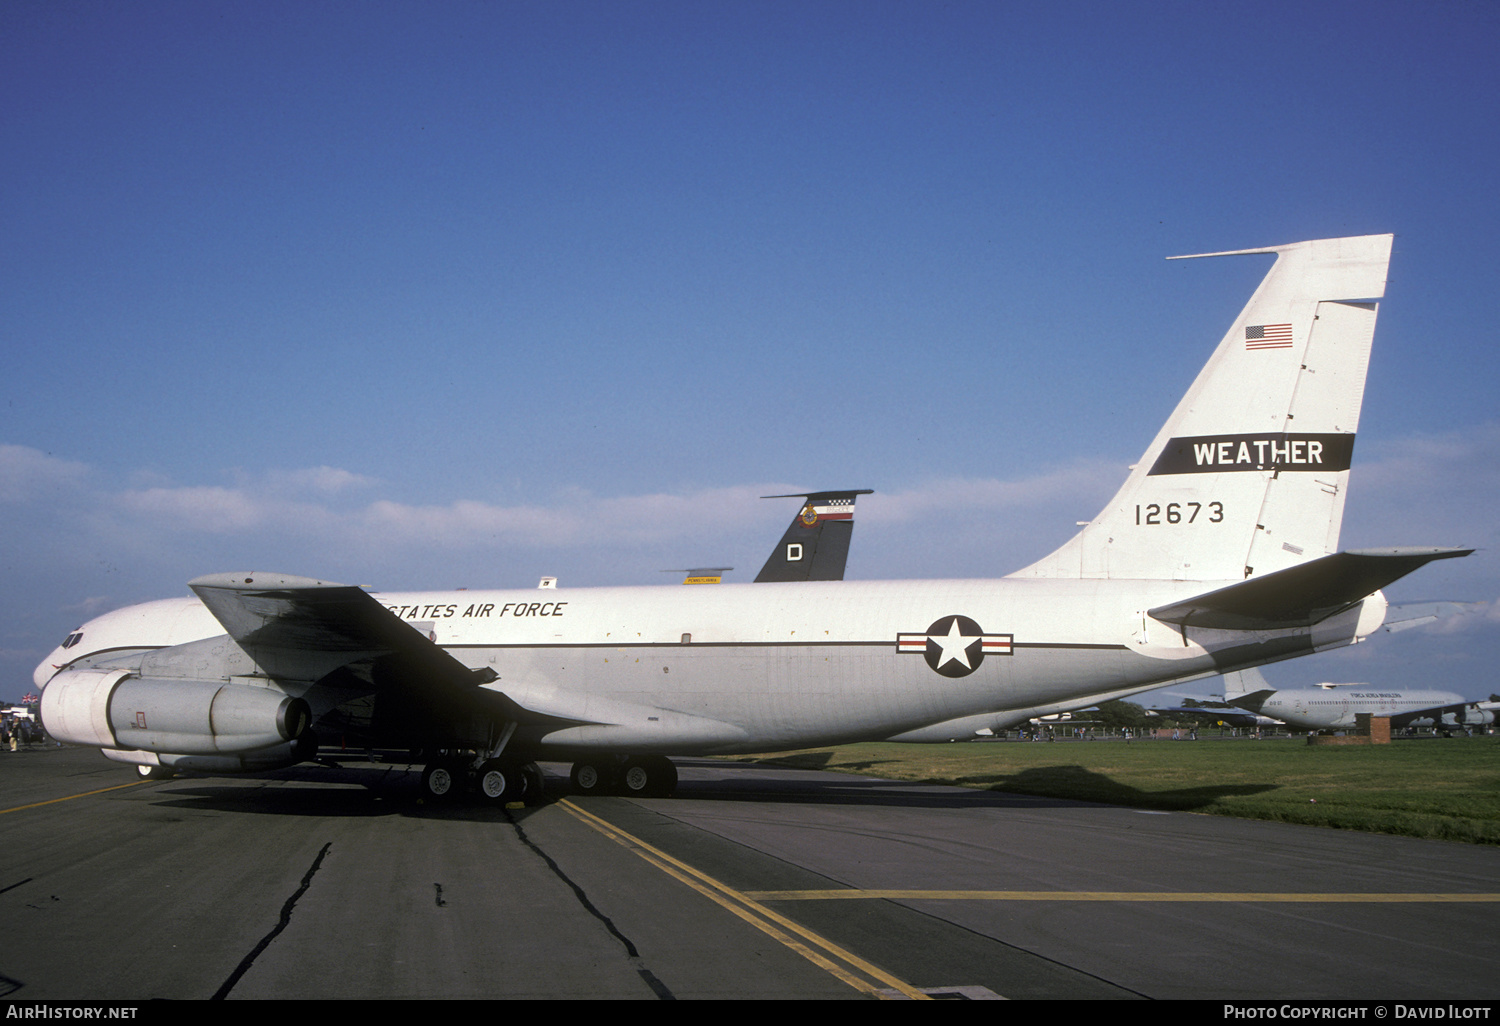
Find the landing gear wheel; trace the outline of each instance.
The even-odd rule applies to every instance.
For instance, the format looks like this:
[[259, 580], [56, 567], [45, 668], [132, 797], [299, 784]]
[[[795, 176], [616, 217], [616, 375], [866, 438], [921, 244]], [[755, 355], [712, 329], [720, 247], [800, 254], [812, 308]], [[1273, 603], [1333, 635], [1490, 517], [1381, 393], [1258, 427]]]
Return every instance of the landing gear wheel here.
[[457, 796], [462, 790], [462, 772], [455, 764], [445, 761], [437, 761], [426, 765], [421, 778], [421, 789], [424, 797], [439, 801], [447, 801]]
[[627, 796], [642, 797], [669, 797], [674, 790], [677, 782], [677, 772], [670, 760], [662, 756], [631, 757], [625, 764], [620, 779], [619, 792]]
[[489, 760], [481, 766], [476, 776], [476, 792], [483, 803], [503, 806], [507, 802], [523, 800], [527, 789], [526, 780], [519, 767], [496, 760]]
[[546, 795], [546, 776], [539, 766], [534, 762], [530, 762], [519, 767], [525, 782], [523, 799], [528, 806], [540, 805], [544, 802]]
[[139, 776], [143, 779], [150, 780], [162, 780], [171, 779], [175, 774], [171, 767], [159, 766], [154, 766], [138, 764], [136, 768]]
[[583, 795], [604, 794], [609, 793], [615, 776], [612, 765], [602, 760], [587, 760], [574, 763], [570, 775], [571, 790], [577, 794]]

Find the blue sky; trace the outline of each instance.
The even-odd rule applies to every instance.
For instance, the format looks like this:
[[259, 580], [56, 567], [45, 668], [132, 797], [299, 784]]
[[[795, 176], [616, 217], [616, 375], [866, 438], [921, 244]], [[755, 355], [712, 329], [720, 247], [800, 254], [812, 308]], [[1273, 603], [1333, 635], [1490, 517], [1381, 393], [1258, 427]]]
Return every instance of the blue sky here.
[[1328, 3], [29, 3], [0, 4], [0, 518], [0, 696], [26, 690], [32, 665], [86, 615], [175, 593], [199, 573], [256, 567], [382, 587], [529, 586], [544, 573], [574, 585], [664, 582], [661, 567], [732, 563], [748, 581], [793, 511], [757, 496], [803, 488], [864, 487], [849, 577], [1001, 576], [1048, 552], [1108, 500], [1264, 273], [1270, 258], [1164, 263], [1163, 256], [1386, 231], [1398, 236], [1372, 358], [1343, 544], [1470, 544], [1484, 551], [1427, 569], [1388, 590], [1396, 602], [1440, 597], [1487, 603], [1462, 621], [1271, 668], [1275, 684], [1360, 679], [1491, 693], [1500, 646], [1494, 512], [1500, 507], [1500, 365], [1488, 303], [1497, 293], [1500, 8], [1488, 4]]

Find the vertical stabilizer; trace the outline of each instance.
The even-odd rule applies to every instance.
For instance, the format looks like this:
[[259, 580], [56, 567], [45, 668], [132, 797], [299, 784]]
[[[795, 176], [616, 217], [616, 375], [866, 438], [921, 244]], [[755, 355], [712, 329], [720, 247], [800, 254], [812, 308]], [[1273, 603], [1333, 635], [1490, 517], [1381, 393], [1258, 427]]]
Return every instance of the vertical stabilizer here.
[[1012, 576], [1021, 577], [1210, 580], [1238, 580], [1285, 568], [1336, 551], [1377, 306], [1384, 292], [1392, 238], [1391, 234], [1315, 241], [1201, 256], [1276, 254], [1276, 262], [1116, 496], [1099, 516], [1056, 552]]
[[1244, 670], [1234, 671], [1223, 675], [1225, 701], [1231, 704], [1248, 694], [1274, 691], [1257, 667]]
[[830, 581], [843, 579], [852, 533], [855, 502], [858, 495], [872, 493], [869, 489], [830, 491], [763, 497], [768, 498], [804, 497], [805, 502], [756, 578], [757, 582]]

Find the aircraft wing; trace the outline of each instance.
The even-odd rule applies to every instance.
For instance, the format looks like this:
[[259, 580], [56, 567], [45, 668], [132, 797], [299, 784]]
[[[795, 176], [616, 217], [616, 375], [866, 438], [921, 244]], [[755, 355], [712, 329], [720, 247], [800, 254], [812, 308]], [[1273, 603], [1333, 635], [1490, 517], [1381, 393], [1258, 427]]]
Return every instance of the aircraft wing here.
[[1432, 720], [1436, 725], [1471, 726], [1490, 724], [1496, 720], [1495, 711], [1485, 709], [1481, 703], [1460, 702], [1452, 704], [1402, 712], [1393, 714], [1389, 717], [1393, 727], [1404, 727], [1416, 721]]
[[189, 585], [239, 645], [270, 677], [314, 681], [349, 663], [378, 657], [399, 656], [438, 684], [467, 689], [484, 682], [418, 630], [387, 609], [361, 588], [276, 573], [213, 574], [192, 580]]
[[1377, 550], [1354, 550], [1332, 554], [1181, 601], [1151, 608], [1148, 614], [1158, 620], [1188, 626], [1234, 630], [1270, 630], [1310, 626], [1347, 609], [1387, 585], [1433, 560], [1467, 556], [1473, 549], [1449, 548], [1393, 548]]
[[1235, 708], [1178, 707], [1176, 708], [1153, 708], [1148, 710], [1162, 716], [1173, 718], [1190, 718], [1211, 723], [1221, 722], [1236, 727], [1254, 727], [1263, 723], [1267, 725], [1277, 722], [1265, 716]]
[[394, 695], [413, 715], [414, 727], [434, 722], [474, 724], [473, 730], [482, 732], [486, 725], [501, 720], [562, 726], [590, 721], [526, 710], [501, 691], [481, 687], [497, 679], [493, 670], [468, 668], [418, 629], [389, 610], [361, 588], [287, 575], [255, 572], [207, 575], [188, 583], [229, 634], [269, 677], [315, 682], [342, 671], [384, 695]]

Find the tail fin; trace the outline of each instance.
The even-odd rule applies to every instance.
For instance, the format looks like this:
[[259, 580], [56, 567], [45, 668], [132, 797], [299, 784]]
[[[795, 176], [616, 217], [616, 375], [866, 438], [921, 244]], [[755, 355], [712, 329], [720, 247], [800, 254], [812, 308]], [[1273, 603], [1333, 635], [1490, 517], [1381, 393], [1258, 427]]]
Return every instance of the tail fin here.
[[1233, 671], [1222, 675], [1224, 686], [1224, 698], [1227, 703], [1232, 704], [1250, 694], [1275, 691], [1257, 667], [1243, 670]]
[[1276, 253], [1276, 262], [1116, 496], [1098, 517], [1056, 551], [1013, 577], [1197, 580], [1239, 580], [1292, 566], [1336, 551], [1377, 306], [1384, 292], [1392, 235], [1310, 241], [1206, 256]]
[[856, 495], [872, 493], [869, 489], [857, 490], [831, 491], [764, 497], [769, 498], [804, 497], [806, 501], [756, 578], [756, 582], [826, 581], [843, 579], [852, 532]]

